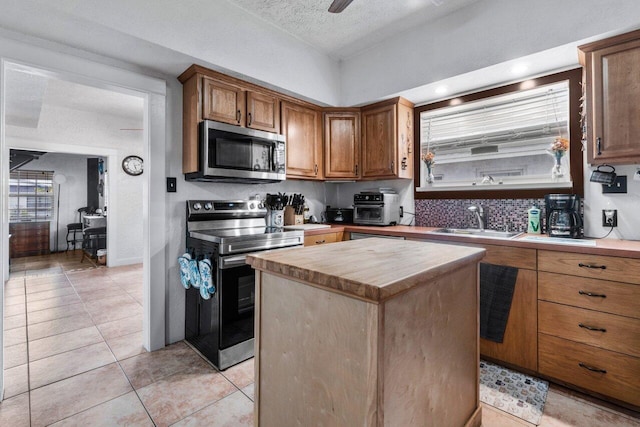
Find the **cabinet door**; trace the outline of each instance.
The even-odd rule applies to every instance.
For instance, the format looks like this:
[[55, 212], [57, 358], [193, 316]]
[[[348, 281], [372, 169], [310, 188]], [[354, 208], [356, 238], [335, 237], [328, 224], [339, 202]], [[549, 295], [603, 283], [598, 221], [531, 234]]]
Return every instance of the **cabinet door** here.
[[587, 119], [589, 146], [588, 154], [590, 163], [630, 164], [640, 161], [640, 80], [637, 73], [640, 68], [640, 32], [637, 32], [637, 39], [605, 47], [588, 53], [586, 66], [587, 78], [588, 114]]
[[368, 110], [362, 111], [362, 124], [363, 144], [362, 161], [362, 178], [390, 178], [395, 177], [396, 165], [396, 105], [393, 104]]
[[203, 77], [203, 118], [236, 125], [243, 125], [245, 118], [245, 93], [241, 88], [223, 83], [207, 77]]
[[325, 178], [347, 178], [354, 179], [359, 177], [360, 147], [360, 114], [356, 112], [327, 112], [324, 116], [324, 144]]
[[483, 339], [480, 340], [480, 353], [490, 358], [501, 361], [513, 366], [524, 368], [530, 371], [537, 371], [537, 276], [536, 271], [531, 270], [519, 269], [503, 342], [499, 343]]
[[280, 129], [280, 110], [279, 101], [276, 97], [258, 92], [247, 91], [246, 94], [246, 101], [247, 105], [246, 112], [246, 123], [247, 127], [271, 132], [279, 133]]
[[282, 102], [282, 133], [286, 136], [287, 177], [314, 179], [322, 179], [322, 157], [321, 134], [321, 115], [319, 111], [300, 105], [288, 102]]

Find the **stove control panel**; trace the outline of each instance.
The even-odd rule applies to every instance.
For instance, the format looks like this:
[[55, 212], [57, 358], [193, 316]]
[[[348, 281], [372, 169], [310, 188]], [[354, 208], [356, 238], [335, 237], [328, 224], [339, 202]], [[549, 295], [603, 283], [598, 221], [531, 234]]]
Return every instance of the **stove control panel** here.
[[257, 218], [266, 216], [266, 210], [263, 204], [257, 200], [189, 200], [187, 203], [187, 215], [190, 220], [196, 220], [219, 219], [222, 217], [234, 218], [253, 217]]

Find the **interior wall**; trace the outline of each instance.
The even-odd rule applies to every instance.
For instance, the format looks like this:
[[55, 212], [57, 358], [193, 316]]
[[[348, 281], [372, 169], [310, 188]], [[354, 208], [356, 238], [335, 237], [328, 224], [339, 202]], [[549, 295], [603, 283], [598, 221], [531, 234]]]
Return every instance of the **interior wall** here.
[[[31, 162], [21, 168], [23, 170], [53, 171], [57, 174], [63, 174], [66, 178], [66, 182], [59, 187], [54, 182], [54, 200], [53, 213], [50, 224], [50, 247], [52, 251], [66, 250], [66, 244], [67, 224], [79, 221], [77, 209], [86, 206], [87, 176], [87, 156], [68, 154], [48, 153], [43, 155], [38, 159]], [[56, 248], [56, 216], [58, 209], [58, 198], [59, 202], [59, 214], [58, 243]]]
[[[612, 0], [604, 2], [600, 0], [538, 0], [534, 2], [523, 0], [481, 0], [435, 21], [408, 30], [341, 62], [341, 105], [356, 105], [392, 96], [397, 93], [560, 46], [614, 31], [636, 28], [640, 25], [638, 4], [637, 0]], [[558, 68], [578, 64], [577, 52], [570, 63], [559, 64]], [[512, 80], [512, 75], [499, 76], [501, 82]], [[412, 99], [415, 103], [424, 102], [418, 99]]]
[[640, 165], [620, 165], [615, 167], [617, 175], [627, 177], [627, 194], [602, 193], [603, 188], [602, 184], [589, 182], [592, 171], [596, 168], [586, 165], [584, 173], [585, 186], [584, 205], [585, 235], [595, 237], [605, 236], [612, 228], [602, 226], [602, 209], [617, 209], [618, 225], [607, 238], [634, 240], [640, 240], [640, 216], [638, 212], [640, 205], [640, 181], [633, 179], [635, 173], [640, 170]]
[[415, 218], [413, 184], [413, 180], [401, 179], [395, 179], [393, 180], [367, 181], [338, 183], [327, 183], [327, 200], [326, 204], [335, 208], [352, 208], [354, 194], [366, 191], [378, 191], [381, 189], [390, 189], [399, 194], [400, 206], [403, 206], [404, 214], [400, 220], [400, 224], [405, 225], [416, 225]]
[[[19, 6], [13, 0], [0, 0], [0, 27], [75, 47], [109, 57], [140, 65], [148, 70], [156, 70], [165, 75], [177, 76], [193, 63], [210, 67], [216, 70], [240, 76], [292, 94], [297, 94], [326, 105], [337, 105], [339, 101], [339, 66], [338, 62], [304, 42], [226, 1], [192, 0], [188, 4], [167, 0], [154, 0], [152, 8], [148, 0], [113, 0], [108, 3], [96, 0], [85, 0], [81, 2], [53, 2], [45, 0], [21, 0]], [[103, 60], [98, 55], [92, 59]], [[192, 12], [197, 11], [197, 20]]]

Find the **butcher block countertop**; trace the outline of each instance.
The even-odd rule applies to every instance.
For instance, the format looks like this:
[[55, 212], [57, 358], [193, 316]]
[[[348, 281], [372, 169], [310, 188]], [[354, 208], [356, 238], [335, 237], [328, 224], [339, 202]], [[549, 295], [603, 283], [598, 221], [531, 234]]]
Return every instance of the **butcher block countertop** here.
[[485, 249], [441, 244], [379, 238], [346, 241], [326, 245], [312, 246], [290, 250], [267, 251], [248, 255], [247, 261], [253, 268], [281, 275], [313, 285], [368, 301], [378, 303], [423, 283], [452, 272], [464, 265], [473, 262], [477, 262], [484, 257]]
[[[487, 244], [545, 250], [597, 255], [615, 256], [640, 259], [640, 241], [616, 239], [595, 239], [595, 246], [586, 246], [583, 239], [576, 239], [575, 244], [559, 244], [558, 240], [542, 235], [533, 235], [536, 241], [528, 240], [526, 233], [512, 239], [473, 237], [461, 235], [452, 235], [434, 234], [433, 231], [440, 227], [426, 227], [401, 225], [384, 227], [376, 226], [334, 225], [329, 229], [305, 231], [305, 235], [311, 235], [337, 231], [365, 233], [402, 237], [410, 239], [430, 240], [444, 242], [476, 244]], [[560, 239], [564, 241], [569, 239]]]

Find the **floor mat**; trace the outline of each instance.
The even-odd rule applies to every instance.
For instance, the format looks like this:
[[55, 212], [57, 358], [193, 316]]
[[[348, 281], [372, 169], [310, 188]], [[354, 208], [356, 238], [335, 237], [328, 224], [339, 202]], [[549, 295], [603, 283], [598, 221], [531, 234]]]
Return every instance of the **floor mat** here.
[[549, 386], [549, 382], [520, 373], [486, 361], [480, 361], [480, 400], [485, 403], [533, 424], [539, 425], [543, 412]]

